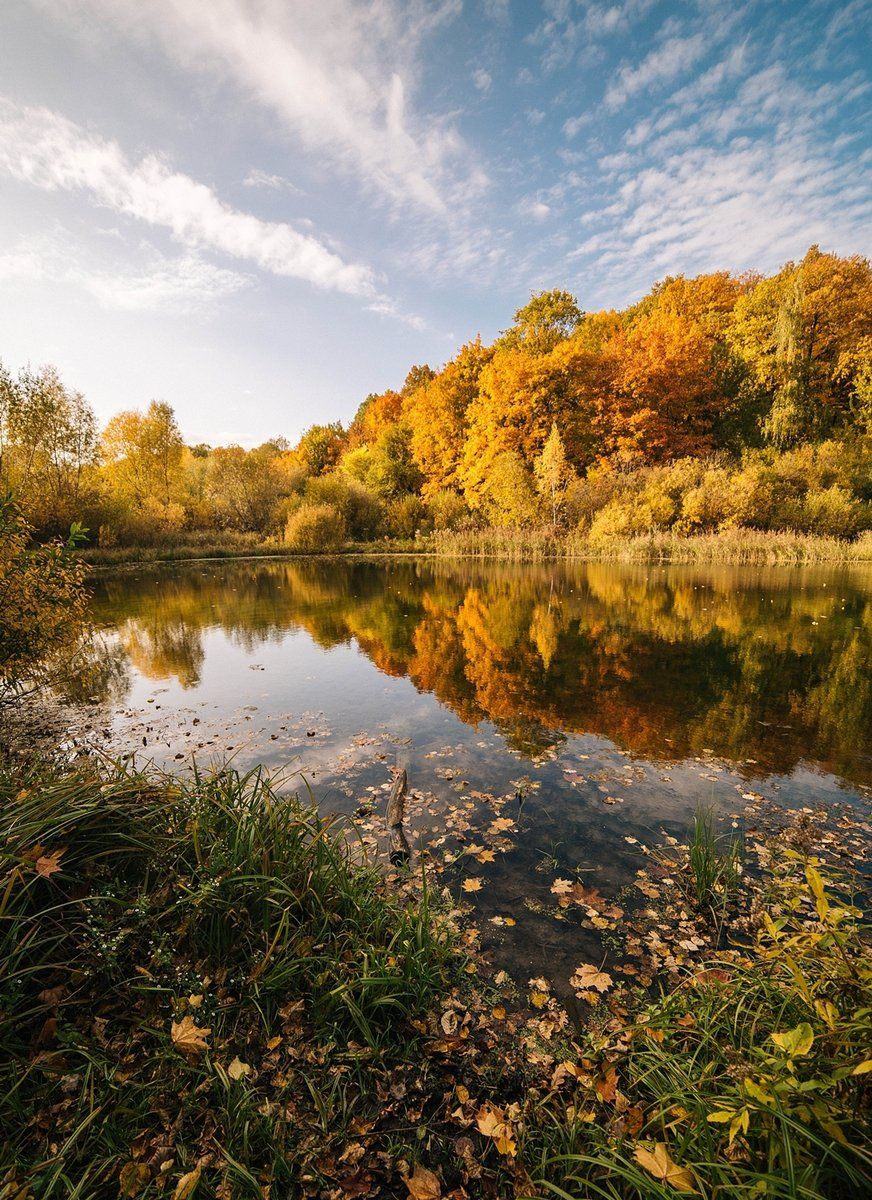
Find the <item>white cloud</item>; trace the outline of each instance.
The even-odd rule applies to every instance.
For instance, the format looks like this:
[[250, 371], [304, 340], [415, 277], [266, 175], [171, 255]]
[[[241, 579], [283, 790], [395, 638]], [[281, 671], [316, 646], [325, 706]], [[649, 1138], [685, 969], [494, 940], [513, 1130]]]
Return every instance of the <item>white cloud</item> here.
[[106, 27], [107, 20], [126, 34], [153, 39], [185, 70], [207, 73], [225, 79], [274, 114], [298, 143], [357, 175], [366, 188], [399, 203], [410, 203], [446, 215], [459, 196], [481, 188], [484, 180], [460, 134], [448, 120], [414, 111], [413, 99], [418, 79], [417, 56], [425, 36], [461, 11], [461, 0], [442, 0], [437, 4], [383, 0], [364, 5], [346, 0], [109, 0], [39, 0], [44, 6], [67, 17], [76, 26]]
[[565, 121], [562, 127], [564, 135], [570, 140], [574, 138], [580, 130], [588, 125], [592, 122], [593, 118], [592, 114], [588, 113], [584, 113], [574, 117], [570, 118]]
[[492, 83], [492, 76], [485, 68], [477, 68], [472, 75], [473, 82], [476, 88], [481, 92], [485, 94], [490, 90]]
[[16, 248], [0, 256], [0, 282], [66, 284], [82, 289], [106, 308], [123, 311], [189, 314], [212, 310], [216, 301], [247, 287], [251, 279], [236, 272], [218, 267], [193, 254], [170, 258], [150, 250], [142, 256], [143, 261], [132, 265], [81, 253], [74, 249], [75, 239], [68, 230], [60, 230], [34, 239], [22, 239]]
[[546, 72], [568, 66], [584, 48], [589, 59], [596, 43], [612, 35], [625, 32], [652, 6], [655, 0], [616, 0], [610, 3], [598, 3], [586, 0], [544, 0], [543, 7], [545, 18], [529, 39], [535, 44], [543, 46], [542, 62]]
[[255, 265], [271, 274], [301, 279], [321, 288], [367, 297], [375, 294], [374, 278], [369, 267], [345, 261], [314, 238], [300, 233], [287, 224], [264, 221], [224, 204], [210, 188], [174, 170], [153, 154], [131, 164], [117, 144], [89, 133], [62, 116], [45, 109], [26, 108], [0, 100], [0, 172], [48, 191], [83, 192], [101, 206], [168, 231], [178, 243], [192, 250], [210, 249]]
[[528, 123], [535, 127], [541, 124], [544, 119], [546, 114], [543, 110], [536, 108], [531, 108], [526, 111], [526, 116]]
[[605, 95], [606, 106], [613, 110], [619, 109], [632, 97], [659, 84], [670, 81], [683, 72], [689, 69], [700, 59], [707, 49], [707, 39], [701, 32], [687, 37], [670, 37], [645, 57], [637, 66], [624, 65], [619, 71], [617, 77], [609, 86]]
[[551, 214], [551, 209], [549, 205], [543, 201], [534, 197], [525, 197], [518, 203], [518, 211], [523, 215], [537, 221], [542, 221], [548, 218]]
[[250, 169], [243, 181], [245, 187], [265, 188], [278, 191], [287, 191], [298, 194], [303, 194], [302, 189], [283, 176], [265, 171], [257, 168]]

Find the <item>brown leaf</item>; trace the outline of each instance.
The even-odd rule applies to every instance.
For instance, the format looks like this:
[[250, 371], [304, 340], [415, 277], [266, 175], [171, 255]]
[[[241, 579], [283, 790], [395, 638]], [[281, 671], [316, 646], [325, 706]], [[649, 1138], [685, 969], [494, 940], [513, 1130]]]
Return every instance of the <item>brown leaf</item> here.
[[691, 1172], [686, 1168], [680, 1166], [673, 1161], [668, 1152], [665, 1143], [656, 1142], [652, 1153], [641, 1146], [635, 1147], [634, 1158], [646, 1171], [657, 1179], [684, 1193], [696, 1193], [695, 1181]]
[[570, 985], [577, 989], [594, 989], [602, 993], [608, 990], [612, 985], [612, 977], [591, 964], [582, 964], [577, 968], [575, 973], [570, 980]]
[[439, 1179], [433, 1172], [417, 1163], [414, 1172], [404, 1180], [412, 1200], [441, 1200], [441, 1185]]
[[190, 1015], [186, 1015], [178, 1022], [171, 1022], [171, 1038], [174, 1045], [182, 1054], [191, 1055], [202, 1053], [207, 1047], [207, 1039], [212, 1029], [208, 1027], [202, 1028], [197, 1026]]
[[66, 850], [66, 846], [48, 855], [42, 855], [35, 860], [35, 869], [39, 875], [46, 878], [61, 870], [60, 864], [60, 860]]
[[598, 1079], [595, 1086], [598, 1094], [604, 1102], [609, 1103], [614, 1102], [617, 1091], [617, 1072], [615, 1067], [610, 1065], [606, 1068], [602, 1077]]

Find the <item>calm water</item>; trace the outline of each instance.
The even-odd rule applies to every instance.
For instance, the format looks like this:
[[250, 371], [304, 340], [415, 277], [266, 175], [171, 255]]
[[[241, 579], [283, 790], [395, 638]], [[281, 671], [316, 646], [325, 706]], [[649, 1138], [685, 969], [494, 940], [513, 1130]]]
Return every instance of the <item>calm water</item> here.
[[441, 856], [470, 845], [497, 849], [492, 863], [469, 856], [445, 874], [452, 887], [475, 875], [483, 884], [473, 896], [494, 954], [518, 976], [559, 972], [602, 952], [588, 931], [554, 919], [551, 883], [580, 871], [585, 882], [615, 895], [640, 865], [638, 845], [684, 834], [697, 801], [713, 802], [729, 827], [754, 792], [789, 806], [859, 803], [872, 785], [872, 578], [847, 570], [820, 572], [738, 568], [658, 568], [606, 565], [508, 566], [408, 561], [309, 561], [186, 565], [107, 576], [96, 582], [92, 612], [103, 636], [85, 691], [102, 699], [97, 736], [114, 749], [136, 746], [140, 757], [178, 767], [193, 751], [201, 761], [232, 756], [240, 767], [258, 762], [302, 770], [322, 809], [350, 814], [381, 800], [393, 764], [407, 767], [412, 792], [410, 830]]

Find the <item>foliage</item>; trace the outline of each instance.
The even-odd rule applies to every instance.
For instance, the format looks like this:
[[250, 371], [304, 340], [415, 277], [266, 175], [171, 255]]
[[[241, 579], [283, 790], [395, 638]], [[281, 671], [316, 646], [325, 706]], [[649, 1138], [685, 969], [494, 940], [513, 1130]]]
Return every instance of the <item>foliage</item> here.
[[[812, 246], [799, 263], [790, 262], [770, 278], [724, 272], [666, 278], [624, 312], [584, 313], [573, 295], [558, 289], [535, 294], [515, 315], [515, 323], [489, 346], [476, 337], [439, 369], [414, 365], [400, 388], [367, 395], [347, 429], [338, 421], [312, 425], [293, 447], [278, 437], [257, 448], [185, 446], [171, 409], [160, 403], [112, 417], [98, 442], [94, 416], [83, 396], [63, 386], [54, 368], [13, 377], [0, 367], [0, 486], [13, 487], [39, 539], [59, 535], [74, 519], [96, 530], [101, 547], [181, 545], [201, 531], [236, 531], [279, 539], [300, 498], [341, 508], [349, 535], [366, 541], [383, 535], [385, 509], [413, 512], [412, 496], [458, 495], [475, 521], [518, 526], [577, 524], [599, 544], [669, 532], [681, 537], [735, 528], [805, 532], [853, 540], [872, 525], [872, 453], [872, 270], [864, 257], [841, 257]], [[371, 494], [350, 497], [341, 480], [353, 479]]]
[[[417, 1039], [411, 1024], [448, 982], [452, 940], [429, 913], [427, 898], [410, 906], [392, 898], [376, 870], [356, 860], [351, 844], [293, 796], [279, 794], [260, 773], [196, 775], [187, 783], [115, 767], [67, 773], [39, 763], [22, 773], [3, 764], [0, 768], [0, 1119], [4, 1132], [0, 1163], [4, 1180], [25, 1179], [40, 1197], [117, 1196], [133, 1179], [152, 1196], [169, 1177], [178, 1198], [190, 1173], [204, 1176], [201, 1192], [261, 1197], [259, 1178], [273, 1178], [285, 1194], [307, 1151], [299, 1135], [302, 1116], [315, 1126], [318, 1105], [325, 1106], [340, 1131], [345, 1091], [366, 1090], [373, 1063], [397, 1061]], [[296, 1066], [305, 1055], [309, 1092]]]
[[303, 552], [314, 553], [332, 550], [341, 546], [345, 539], [346, 533], [345, 522], [341, 512], [328, 504], [303, 504], [288, 518], [285, 534], [286, 545], [293, 550]]
[[825, 879], [817, 859], [788, 848], [774, 869], [774, 881], [753, 946], [708, 960], [677, 989], [646, 1005], [631, 1026], [618, 1035], [619, 1048], [604, 1047], [622, 1097], [619, 1111], [632, 1116], [605, 1126], [580, 1122], [578, 1113], [591, 1107], [583, 1081], [562, 1124], [552, 1111], [530, 1135], [526, 1154], [539, 1150], [542, 1195], [660, 1198], [680, 1192], [726, 1197], [763, 1196], [787, 1200], [849, 1200], [867, 1195], [872, 1172], [868, 1138], [872, 962], [859, 910], [844, 899], [844, 884]]
[[15, 698], [22, 686], [46, 681], [64, 656], [72, 653], [84, 623], [86, 596], [83, 586], [83, 566], [67, 553], [81, 538], [83, 531], [74, 525], [66, 544], [56, 540], [31, 550], [31, 530], [12, 496], [0, 497], [0, 687], [0, 705]]

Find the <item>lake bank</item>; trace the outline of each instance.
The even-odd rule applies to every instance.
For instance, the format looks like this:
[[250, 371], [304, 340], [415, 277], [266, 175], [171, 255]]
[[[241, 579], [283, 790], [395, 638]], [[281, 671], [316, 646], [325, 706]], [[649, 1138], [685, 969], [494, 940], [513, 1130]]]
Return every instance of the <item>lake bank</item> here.
[[207, 539], [191, 545], [90, 548], [78, 552], [81, 559], [93, 569], [161, 562], [258, 558], [309, 558], [323, 555], [347, 557], [392, 556], [423, 556], [488, 558], [500, 561], [525, 561], [564, 560], [586, 562], [673, 563], [724, 563], [766, 565], [785, 565], [858, 563], [872, 565], [872, 538], [868, 534], [854, 541], [810, 534], [740, 530], [688, 536], [658, 533], [593, 542], [580, 533], [555, 534], [553, 530], [486, 529], [459, 531], [442, 531], [412, 539], [381, 539], [376, 541], [349, 543], [342, 547], [309, 552], [295, 551], [276, 540], [261, 540], [235, 536], [229, 543]]
[[[0, 765], [2, 930], [4, 1178], [11, 1195], [153, 1196], [258, 1197], [272, 1195], [447, 1198], [603, 1195], [658, 1200], [674, 1191], [738, 1197], [748, 1189], [784, 1199], [864, 1196], [872, 1165], [863, 1141], [868, 1129], [868, 947], [847, 893], [831, 877], [869, 830], [823, 811], [786, 817], [754, 802], [755, 843], [742, 848], [743, 873], [735, 873], [732, 846], [698, 829], [691, 842], [637, 849], [639, 906], [622, 918], [613, 912], [617, 900], [575, 879], [557, 880], [551, 891], [566, 918], [584, 910], [626, 931], [625, 972], [584, 961], [573, 976], [574, 1010], [557, 1003], [548, 979], [511, 980], [488, 961], [461, 889], [452, 897], [429, 851], [407, 873], [369, 856], [293, 798], [274, 793], [265, 777], [225, 771], [183, 780], [86, 763], [60, 768], [44, 761]], [[741, 947], [719, 949], [724, 920]]]

